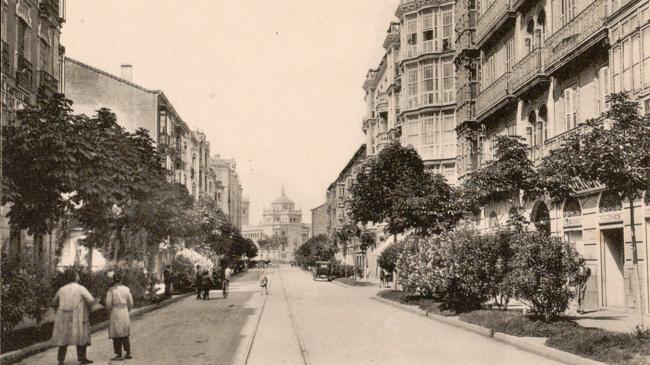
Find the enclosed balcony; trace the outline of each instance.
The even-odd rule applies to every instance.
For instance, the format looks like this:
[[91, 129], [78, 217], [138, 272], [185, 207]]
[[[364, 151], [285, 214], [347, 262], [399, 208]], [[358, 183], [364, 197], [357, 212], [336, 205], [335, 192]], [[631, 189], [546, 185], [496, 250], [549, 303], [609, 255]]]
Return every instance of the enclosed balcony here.
[[478, 120], [480, 120], [498, 109], [509, 102], [513, 97], [510, 84], [510, 73], [505, 73], [490, 85], [480, 91], [476, 101], [476, 115]]
[[33, 68], [31, 63], [24, 56], [20, 55], [18, 57], [18, 63], [16, 73], [16, 78], [18, 84], [29, 89], [33, 89]]
[[39, 71], [38, 74], [39, 84], [39, 88], [43, 89], [47, 93], [52, 94], [58, 92], [58, 80], [51, 75], [45, 71]]
[[1, 46], [2, 47], [1, 54], [1, 62], [2, 70], [6, 72], [10, 71], [10, 57], [9, 44], [4, 41], [2, 41]]
[[476, 39], [477, 47], [480, 47], [492, 37], [500, 32], [502, 27], [515, 22], [516, 14], [512, 6], [512, 0], [495, 0], [479, 17], [476, 26]]
[[546, 85], [548, 82], [548, 78], [545, 73], [543, 61], [543, 48], [537, 48], [531, 52], [516, 64], [513, 67], [511, 78], [511, 83], [513, 94], [520, 95], [541, 85]]
[[376, 101], [376, 108], [378, 113], [387, 112], [388, 110], [388, 96], [386, 92], [379, 92]]
[[388, 134], [385, 132], [381, 132], [377, 134], [376, 139], [376, 147], [378, 151], [380, 150], [388, 144], [389, 142]]
[[605, 25], [607, 14], [606, 0], [596, 0], [579, 13], [556, 32], [545, 40], [544, 63], [549, 74], [553, 72], [574, 58], [579, 57], [588, 49], [602, 40], [606, 40], [607, 36]]

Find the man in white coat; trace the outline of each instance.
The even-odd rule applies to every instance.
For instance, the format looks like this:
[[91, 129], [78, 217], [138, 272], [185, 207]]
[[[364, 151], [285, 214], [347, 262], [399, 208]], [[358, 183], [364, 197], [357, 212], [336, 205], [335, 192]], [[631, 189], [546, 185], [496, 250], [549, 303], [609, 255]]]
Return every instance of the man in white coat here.
[[59, 347], [57, 358], [59, 365], [64, 363], [68, 345], [75, 345], [77, 349], [77, 355], [78, 361], [82, 364], [89, 364], [94, 363], [86, 357], [86, 353], [87, 347], [90, 343], [89, 308], [96, 301], [88, 290], [83, 286], [78, 284], [79, 278], [79, 274], [70, 269], [64, 273], [64, 277], [67, 284], [60, 288], [53, 299], [52, 304], [56, 309], [56, 316], [54, 324], [52, 340], [53, 344]]
[[[109, 336], [113, 341], [113, 345], [116, 356], [110, 360], [116, 361], [132, 358], [130, 344], [130, 321], [129, 312], [134, 306], [132, 295], [129, 288], [122, 284], [123, 280], [122, 272], [117, 271], [113, 277], [113, 285], [108, 291], [106, 297], [106, 309], [110, 312], [109, 325]], [[126, 353], [125, 357], [122, 357], [122, 348]]]

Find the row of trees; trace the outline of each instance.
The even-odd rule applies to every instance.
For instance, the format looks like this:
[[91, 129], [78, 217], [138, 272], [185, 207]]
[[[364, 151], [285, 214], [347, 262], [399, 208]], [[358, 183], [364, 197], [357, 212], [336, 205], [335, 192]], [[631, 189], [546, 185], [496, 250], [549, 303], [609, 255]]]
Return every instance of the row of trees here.
[[563, 145], [544, 158], [538, 167], [529, 158], [529, 148], [519, 136], [497, 136], [495, 159], [469, 174], [458, 188], [449, 186], [443, 177], [427, 171], [418, 155], [412, 148], [393, 143], [381, 151], [376, 159], [368, 160], [351, 188], [352, 202], [350, 211], [353, 221], [363, 225], [372, 222], [385, 222], [387, 231], [394, 235], [408, 231], [422, 237], [441, 234], [454, 228], [465, 214], [474, 214], [491, 202], [508, 202], [516, 211], [515, 218], [521, 219], [525, 204], [546, 195], [559, 203], [573, 194], [576, 181], [594, 182], [629, 203], [634, 269], [638, 308], [642, 307], [635, 228], [633, 203], [650, 187], [650, 118], [640, 115], [637, 103], [631, 102], [625, 93], [611, 94], [609, 99], [610, 109], [602, 118], [587, 121], [581, 129], [567, 132]]
[[[151, 276], [160, 246], [164, 243], [170, 249], [190, 248], [209, 258], [215, 263], [219, 260], [222, 264], [257, 255], [257, 247], [251, 240], [242, 238], [239, 230], [221, 210], [213, 199], [207, 195], [194, 199], [183, 184], [171, 181], [170, 172], [165, 169], [164, 154], [143, 128], [130, 133], [119, 125], [115, 114], [107, 109], [101, 109], [93, 116], [73, 113], [71, 101], [59, 94], [47, 98], [40, 96], [38, 102], [17, 113], [17, 118], [2, 128], [2, 205], [7, 208], [11, 230], [26, 230], [33, 238], [34, 248], [18, 247], [16, 252], [8, 252], [3, 244], [3, 270], [2, 301], [13, 304], [3, 307], [3, 317], [11, 316], [13, 325], [25, 316], [39, 320], [47, 307], [43, 301], [52, 285], [52, 270], [58, 262], [45, 262], [43, 237], [49, 235], [54, 239], [57, 260], [72, 228], [82, 227], [87, 236], [80, 243], [89, 248], [87, 267], [91, 267], [93, 250], [98, 249], [110, 262], [109, 266], [124, 265], [132, 268], [141, 267]], [[141, 275], [143, 287], [150, 285], [149, 278]], [[4, 268], [13, 268], [10, 276]]]

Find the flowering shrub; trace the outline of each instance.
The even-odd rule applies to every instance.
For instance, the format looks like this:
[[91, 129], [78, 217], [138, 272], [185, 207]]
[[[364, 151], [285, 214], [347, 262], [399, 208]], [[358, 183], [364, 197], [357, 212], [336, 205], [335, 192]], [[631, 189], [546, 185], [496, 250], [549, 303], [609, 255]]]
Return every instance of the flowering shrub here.
[[2, 315], [1, 325], [2, 337], [6, 336], [8, 332], [21, 322], [25, 318], [30, 318], [40, 323], [48, 309], [49, 301], [51, 298], [51, 291], [49, 283], [44, 278], [44, 273], [40, 263], [34, 262], [30, 257], [9, 259], [4, 253], [1, 260], [1, 274], [2, 278], [1, 293], [1, 317]]
[[518, 300], [530, 306], [533, 315], [547, 320], [559, 316], [567, 310], [570, 301], [575, 295], [575, 289], [582, 264], [584, 265], [573, 245], [557, 237], [547, 236], [538, 232], [521, 232], [513, 237], [512, 244], [514, 255], [512, 259], [512, 280], [514, 288], [514, 293]]
[[190, 292], [194, 290], [194, 281], [193, 277], [194, 273], [194, 262], [190, 260], [191, 259], [184, 255], [177, 255], [175, 259], [172, 264], [172, 270], [173, 276], [172, 287], [175, 292], [181, 293]]

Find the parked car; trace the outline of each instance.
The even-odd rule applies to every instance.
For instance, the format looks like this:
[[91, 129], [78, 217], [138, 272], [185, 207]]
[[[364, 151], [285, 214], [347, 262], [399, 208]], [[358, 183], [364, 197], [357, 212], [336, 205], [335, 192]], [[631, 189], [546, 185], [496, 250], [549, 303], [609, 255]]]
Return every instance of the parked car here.
[[313, 273], [313, 280], [315, 281], [318, 279], [327, 279], [325, 280], [330, 281], [333, 279], [332, 266], [330, 262], [326, 261], [317, 261], [314, 266]]

